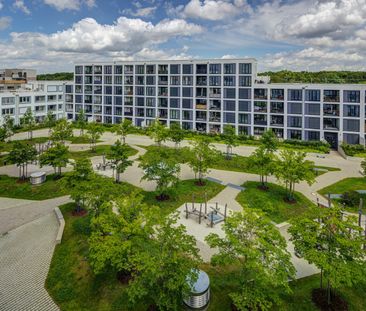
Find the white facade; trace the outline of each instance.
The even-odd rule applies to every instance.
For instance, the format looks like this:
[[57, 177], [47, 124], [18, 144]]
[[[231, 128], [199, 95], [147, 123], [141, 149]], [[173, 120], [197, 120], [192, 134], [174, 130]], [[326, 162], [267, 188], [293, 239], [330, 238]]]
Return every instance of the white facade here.
[[65, 99], [65, 86], [67, 83], [63, 81], [35, 81], [22, 85], [22, 88], [12, 91], [6, 91], [0, 92], [0, 124], [1, 124], [5, 115], [8, 115], [14, 119], [16, 125], [18, 125], [25, 112], [30, 108], [37, 122], [41, 122], [50, 110], [57, 119], [64, 117], [65, 105], [64, 97]]

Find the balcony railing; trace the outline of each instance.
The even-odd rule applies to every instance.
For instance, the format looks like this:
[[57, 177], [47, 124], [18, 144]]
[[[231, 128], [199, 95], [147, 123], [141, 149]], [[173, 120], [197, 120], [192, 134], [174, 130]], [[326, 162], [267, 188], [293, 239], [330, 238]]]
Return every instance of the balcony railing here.
[[210, 98], [221, 98], [221, 94], [211, 93], [209, 95]]

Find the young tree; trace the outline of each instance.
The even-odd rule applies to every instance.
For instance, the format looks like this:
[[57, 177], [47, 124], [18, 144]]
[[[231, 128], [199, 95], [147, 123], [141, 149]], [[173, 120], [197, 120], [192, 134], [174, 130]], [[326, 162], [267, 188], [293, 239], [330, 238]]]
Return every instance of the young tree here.
[[170, 125], [169, 134], [169, 139], [174, 142], [176, 147], [178, 147], [183, 140], [185, 136], [185, 132], [181, 127], [179, 123], [174, 123]]
[[52, 111], [48, 111], [46, 116], [43, 121], [44, 126], [48, 128], [49, 128], [49, 137], [52, 133], [52, 128], [55, 126], [56, 122], [55, 115], [53, 115]]
[[169, 133], [169, 132], [168, 128], [159, 121], [159, 119], [155, 119], [153, 123], [149, 126], [148, 131], [150, 138], [154, 140], [155, 143], [159, 146], [161, 146], [162, 143], [165, 142], [168, 137]]
[[33, 131], [35, 128], [36, 124], [34, 116], [32, 111], [31, 108], [27, 108], [26, 112], [24, 114], [22, 119], [22, 123], [24, 127], [28, 132], [28, 139], [32, 139], [33, 137]]
[[225, 234], [224, 238], [212, 233], [207, 236], [206, 240], [210, 247], [219, 249], [219, 253], [212, 257], [211, 262], [215, 265], [222, 265], [226, 266], [237, 267], [239, 271], [235, 271], [235, 278], [238, 282], [238, 291], [229, 294], [235, 306], [240, 310], [271, 310], [273, 305], [279, 302], [279, 292], [290, 292], [288, 280], [294, 276], [295, 270], [290, 260], [290, 255], [286, 249], [286, 242], [277, 229], [270, 221], [259, 212], [247, 208], [240, 212], [236, 212], [231, 216], [227, 218], [223, 227]]
[[36, 149], [33, 145], [29, 144], [23, 142], [15, 141], [12, 149], [9, 153], [7, 157], [8, 162], [16, 164], [17, 167], [19, 167], [19, 179], [20, 179], [24, 180], [27, 176], [27, 167], [29, 162], [36, 160], [37, 156], [37, 151]]
[[315, 181], [315, 174], [313, 169], [314, 163], [305, 159], [306, 153], [302, 152], [298, 152], [290, 150], [283, 150], [280, 154], [280, 159], [277, 161], [275, 171], [274, 173], [277, 179], [285, 185], [287, 193], [287, 198], [290, 202], [295, 200], [294, 196], [295, 186], [298, 182], [305, 181], [310, 185]]
[[226, 159], [231, 159], [232, 149], [232, 148], [237, 146], [239, 145], [238, 140], [238, 138], [235, 131], [235, 127], [227, 124], [227, 125], [224, 126], [224, 133], [223, 138], [226, 145]]
[[102, 135], [104, 131], [102, 126], [95, 122], [92, 122], [88, 124], [87, 129], [87, 134], [89, 138], [91, 147], [91, 148], [94, 152], [96, 148], [96, 143], [98, 140]]
[[213, 164], [217, 156], [217, 150], [210, 144], [209, 140], [205, 137], [198, 137], [191, 142], [192, 147], [191, 150], [191, 156], [188, 163], [196, 175], [198, 174], [198, 185], [204, 185], [203, 179], [205, 174], [209, 171], [209, 167]]
[[13, 135], [14, 127], [14, 119], [8, 115], [5, 115], [3, 118], [3, 123], [0, 129], [0, 141], [4, 141]]
[[254, 168], [258, 171], [260, 176], [261, 188], [265, 190], [265, 189], [269, 188], [266, 186], [267, 178], [267, 177], [273, 173], [275, 169], [275, 162], [276, 156], [271, 152], [266, 152], [266, 151], [264, 146], [259, 146], [253, 153], [249, 158], [249, 161], [253, 168]]
[[88, 123], [86, 117], [85, 113], [83, 109], [81, 109], [78, 114], [77, 116], [77, 120], [76, 124], [77, 126], [80, 130], [80, 136], [82, 136], [84, 135], [84, 131], [86, 128]]
[[177, 225], [177, 216], [161, 217], [154, 227], [151, 237], [140, 252], [136, 253], [131, 259], [135, 268], [132, 271], [132, 278], [127, 289], [129, 299], [133, 304], [142, 301], [146, 301], [157, 307], [158, 310], [181, 310], [182, 299], [191, 291], [192, 283], [197, 280], [198, 272], [197, 268], [200, 263], [200, 259], [194, 237], [187, 235], [184, 225]]
[[342, 286], [346, 286], [350, 287], [355, 284], [364, 279], [366, 275], [366, 253], [363, 247], [366, 238], [362, 235], [363, 228], [358, 225], [357, 217], [350, 215], [343, 215], [340, 207], [336, 205], [334, 207], [326, 208], [311, 207], [306, 213], [297, 218], [291, 219], [291, 226], [289, 229], [295, 248], [305, 259], [314, 264], [322, 271], [320, 288], [322, 289], [323, 277], [327, 284], [326, 292], [328, 305], [331, 303], [331, 287], [336, 289]]
[[117, 135], [121, 137], [122, 143], [125, 144], [125, 140], [127, 136], [133, 127], [132, 122], [131, 120], [127, 119], [123, 119], [123, 121], [119, 124], [116, 126], [115, 131]]
[[72, 124], [70, 124], [64, 117], [63, 119], [59, 119], [56, 123], [52, 131], [51, 138], [54, 141], [64, 144], [67, 139], [72, 137], [73, 133]]
[[69, 148], [60, 143], [57, 143], [52, 147], [47, 150], [39, 156], [40, 163], [41, 167], [45, 165], [49, 165], [53, 167], [56, 175], [61, 176], [61, 171], [62, 167], [66, 167], [66, 166], [69, 161], [69, 157], [68, 159], [69, 154], [68, 150]]
[[115, 167], [116, 171], [116, 182], [119, 183], [120, 181], [120, 174], [122, 174], [127, 168], [127, 167], [132, 165], [133, 161], [128, 160], [128, 150], [129, 150], [127, 145], [121, 143], [119, 139], [115, 144], [110, 147], [110, 151], [107, 155], [107, 159], [110, 159]]
[[157, 199], [160, 200], [164, 200], [169, 198], [167, 191], [179, 181], [178, 175], [180, 171], [180, 165], [163, 149], [153, 149], [151, 152], [147, 153], [141, 157], [139, 167], [143, 168], [144, 174], [141, 180], [156, 181], [156, 190], [158, 194]]
[[272, 130], [270, 129], [264, 132], [260, 139], [261, 144], [264, 148], [267, 153], [271, 153], [275, 152], [278, 148], [278, 140], [276, 136]]
[[95, 179], [95, 174], [93, 170], [92, 164], [89, 158], [82, 158], [77, 160], [73, 164], [74, 170], [66, 174], [62, 180], [63, 184], [62, 185], [70, 194], [71, 198], [76, 202], [77, 207], [76, 211], [80, 212], [82, 208], [86, 208], [86, 203], [92, 188], [92, 185]]

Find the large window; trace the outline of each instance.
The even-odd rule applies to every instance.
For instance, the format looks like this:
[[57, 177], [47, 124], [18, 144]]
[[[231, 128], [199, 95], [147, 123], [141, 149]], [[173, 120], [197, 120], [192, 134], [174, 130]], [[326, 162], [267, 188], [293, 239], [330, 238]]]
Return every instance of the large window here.
[[210, 76], [209, 81], [209, 85], [212, 86], [220, 86], [221, 84], [221, 77], [219, 76]]
[[252, 64], [250, 63], [240, 63], [239, 66], [239, 74], [251, 74], [252, 72]]
[[344, 92], [344, 96], [343, 100], [344, 102], [353, 103], [360, 103], [360, 91], [349, 91], [345, 90]]
[[289, 90], [288, 91], [288, 100], [295, 101], [302, 101], [302, 90], [300, 89], [291, 89]]
[[306, 90], [305, 93], [305, 100], [308, 101], [320, 101], [320, 90]]
[[209, 70], [210, 74], [221, 74], [221, 64], [210, 64], [209, 67], [210, 65], [209, 69], [210, 68]]
[[235, 74], [236, 72], [236, 64], [224, 64], [224, 74]]
[[338, 102], [340, 101], [340, 97], [339, 95], [340, 91], [338, 90], [324, 90], [324, 99], [323, 97], [324, 102]]

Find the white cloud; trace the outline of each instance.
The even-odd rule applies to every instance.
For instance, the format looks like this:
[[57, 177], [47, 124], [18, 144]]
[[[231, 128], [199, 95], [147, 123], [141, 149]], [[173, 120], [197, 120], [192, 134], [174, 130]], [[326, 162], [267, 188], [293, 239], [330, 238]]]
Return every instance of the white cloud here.
[[0, 17], [0, 31], [8, 28], [10, 25], [12, 21], [11, 17], [7, 16], [3, 16], [5, 17]]
[[229, 18], [232, 18], [242, 13], [252, 10], [245, 0], [226, 1], [224, 0], [192, 0], [184, 7], [179, 7], [182, 16], [188, 18], [199, 19], [203, 19], [215, 21], [222, 20]]
[[13, 6], [14, 8], [19, 10], [28, 15], [31, 14], [30, 10], [28, 8], [25, 4], [23, 0], [15, 0], [15, 3], [14, 1]]
[[49, 5], [53, 7], [59, 11], [68, 10], [76, 10], [74, 11], [80, 10], [81, 7], [84, 3], [87, 7], [91, 8], [96, 6], [96, 0], [43, 0], [45, 4]]
[[0, 11], [3, 7], [3, 4], [0, 0]]
[[150, 16], [154, 14], [157, 8], [156, 6], [146, 7], [141, 7], [141, 6], [138, 2], [134, 4], [137, 8], [136, 10], [128, 9], [123, 10], [122, 13], [123, 14], [130, 15], [136, 17], [146, 17]]

